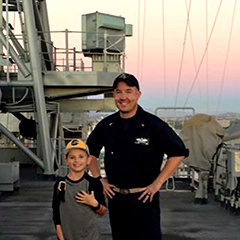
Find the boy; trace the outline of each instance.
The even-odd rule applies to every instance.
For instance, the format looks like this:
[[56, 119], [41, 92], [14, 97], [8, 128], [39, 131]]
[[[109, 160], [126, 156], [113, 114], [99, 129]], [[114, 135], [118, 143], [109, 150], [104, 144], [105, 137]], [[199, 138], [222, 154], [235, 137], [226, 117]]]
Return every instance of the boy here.
[[86, 166], [90, 163], [89, 151], [87, 145], [79, 139], [73, 139], [67, 144], [65, 152], [66, 159], [66, 163], [69, 167], [69, 173], [64, 177], [56, 182], [54, 186], [54, 191], [52, 204], [53, 212], [53, 219], [56, 229], [58, 240], [95, 240], [99, 239], [99, 232], [96, 214], [103, 216], [107, 210], [102, 185], [99, 179], [94, 178], [88, 175], [85, 171]]

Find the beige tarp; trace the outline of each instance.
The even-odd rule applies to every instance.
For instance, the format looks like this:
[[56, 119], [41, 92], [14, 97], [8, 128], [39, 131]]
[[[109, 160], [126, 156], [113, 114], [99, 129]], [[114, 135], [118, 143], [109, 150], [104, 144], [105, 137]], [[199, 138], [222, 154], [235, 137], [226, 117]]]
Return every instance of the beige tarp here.
[[212, 158], [216, 151], [218, 146], [222, 142], [223, 134], [224, 136], [224, 131], [220, 124], [215, 120], [212, 116], [204, 114], [196, 114], [190, 119], [185, 123], [179, 135], [182, 139], [186, 146], [189, 150], [189, 156], [184, 161], [184, 163], [196, 170], [206, 171], [210, 171]]
[[240, 123], [238, 122], [232, 122], [230, 126], [226, 129], [225, 134], [223, 140], [225, 142], [233, 140], [238, 139], [240, 138]]

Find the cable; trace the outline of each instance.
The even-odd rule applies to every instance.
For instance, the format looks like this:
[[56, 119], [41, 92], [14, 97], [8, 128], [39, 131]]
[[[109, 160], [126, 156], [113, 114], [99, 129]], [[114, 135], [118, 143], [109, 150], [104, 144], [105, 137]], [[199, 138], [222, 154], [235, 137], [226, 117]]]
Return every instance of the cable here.
[[[197, 72], [197, 68], [196, 57], [194, 47], [192, 33], [190, 22], [190, 18], [189, 20], [189, 25], [188, 23], [189, 32], [190, 40], [192, 49], [193, 59], [194, 64], [195, 72]], [[199, 81], [199, 77], [198, 79], [197, 77], [199, 88], [200, 99], [202, 97], [200, 85]], [[188, 11], [187, 3], [185, 1], [186, 5], [186, 11]]]
[[144, 8], [143, 23], [143, 27], [142, 42], [142, 49], [141, 64], [141, 70], [140, 77], [140, 81], [142, 81], [143, 70], [143, 66], [144, 52], [145, 36], [145, 30], [146, 14], [146, 0], [144, 0]]
[[139, 77], [140, 62], [140, 0], [138, 0], [138, 41], [137, 45], [138, 43], [137, 50], [137, 75], [139, 79], [140, 75]]
[[[184, 57], [185, 51], [186, 42], [188, 29], [189, 23], [189, 18], [191, 6], [191, 0], [190, 0], [187, 13], [187, 21], [185, 29], [184, 39], [183, 44], [182, 55], [180, 65], [178, 80], [177, 85], [176, 93], [175, 98], [175, 102], [174, 106], [177, 107], [177, 101], [179, 90], [180, 83], [182, 70], [183, 61]], [[185, 1], [185, 2], [187, 6], [186, 0]]]
[[163, 72], [164, 88], [164, 98], [166, 98], [166, 64], [165, 49], [165, 14], [164, 16], [165, 11], [164, 4], [164, 0], [162, 0], [162, 27], [163, 31], [162, 29], [163, 43]]
[[[206, 88], [207, 95], [207, 112], [209, 112], [209, 84], [208, 69], [208, 50], [207, 48], [206, 55], [206, 73], [207, 89]], [[208, 35], [208, 0], [206, 0], [205, 5], [206, 11], [205, 9], [206, 13], [206, 43], [207, 45]]]
[[235, 0], [233, 12], [231, 24], [230, 32], [228, 41], [227, 52], [224, 64], [223, 74], [222, 76], [220, 88], [218, 102], [217, 108], [217, 112], [218, 114], [220, 103], [221, 97], [223, 86], [224, 83], [226, 70], [228, 58], [229, 52], [231, 41], [232, 34], [234, 22], [236, 9], [237, 1], [238, 0]]
[[200, 62], [199, 66], [192, 83], [188, 94], [186, 100], [184, 104], [184, 108], [185, 107], [187, 103], [194, 86], [200, 70], [205, 56], [212, 36], [214, 28], [216, 24], [217, 18], [221, 8], [222, 2], [222, 0], [221, 0], [219, 4], [219, 5], [216, 16], [214, 20], [213, 26], [211, 31], [210, 34], [209, 38], [206, 44], [205, 51], [204, 49], [203, 55]]

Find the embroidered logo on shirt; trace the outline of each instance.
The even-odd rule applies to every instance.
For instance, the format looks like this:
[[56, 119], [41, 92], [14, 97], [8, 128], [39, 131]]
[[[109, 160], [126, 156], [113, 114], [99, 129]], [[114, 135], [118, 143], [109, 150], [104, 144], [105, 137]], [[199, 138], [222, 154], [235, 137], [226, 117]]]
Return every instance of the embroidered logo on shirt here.
[[143, 145], [149, 145], [149, 139], [147, 138], [136, 138], [134, 143], [136, 144]]

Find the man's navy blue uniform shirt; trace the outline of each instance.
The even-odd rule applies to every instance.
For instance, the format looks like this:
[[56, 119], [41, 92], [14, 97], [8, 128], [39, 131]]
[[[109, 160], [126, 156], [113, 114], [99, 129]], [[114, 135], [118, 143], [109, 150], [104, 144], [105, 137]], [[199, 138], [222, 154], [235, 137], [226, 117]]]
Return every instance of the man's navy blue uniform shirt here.
[[188, 151], [180, 138], [172, 129], [169, 125], [156, 116], [143, 110], [139, 105], [137, 112], [134, 117], [126, 119], [121, 118], [119, 112], [117, 112], [107, 117], [97, 124], [97, 125], [89, 136], [87, 143], [91, 155], [98, 157], [103, 145], [105, 148], [105, 157], [104, 161], [108, 182], [120, 188], [131, 188], [144, 187], [152, 183], [156, 178], [159, 175], [164, 155], [165, 153], [168, 158], [175, 156], [188, 156]]

